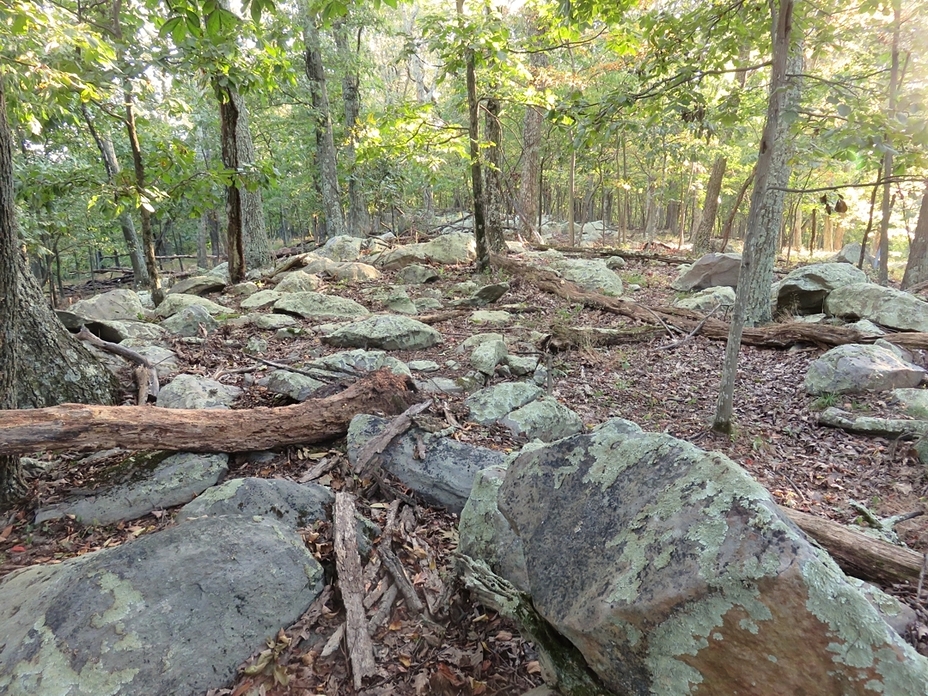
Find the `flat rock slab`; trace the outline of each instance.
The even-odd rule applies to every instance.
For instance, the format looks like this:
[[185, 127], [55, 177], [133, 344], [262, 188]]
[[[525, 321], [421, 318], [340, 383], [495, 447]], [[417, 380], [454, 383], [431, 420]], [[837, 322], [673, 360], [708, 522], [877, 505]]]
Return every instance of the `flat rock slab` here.
[[881, 346], [848, 344], [833, 348], [811, 363], [805, 376], [804, 387], [808, 394], [817, 395], [829, 393], [858, 393], [916, 387], [926, 375], [925, 370], [901, 359], [893, 352]]
[[[477, 472], [488, 467], [501, 465], [506, 457], [500, 452], [459, 442], [451, 438], [414, 427], [393, 441], [379, 457], [382, 467], [429, 502], [441, 506], [459, 515], [468, 498]], [[391, 421], [370, 415], [360, 415], [351, 420], [347, 437], [349, 462], [354, 466], [359, 452], [368, 441], [386, 428]]]
[[889, 328], [906, 331], [928, 332], [928, 304], [909, 293], [871, 283], [859, 283], [840, 287], [829, 293], [825, 303], [825, 312], [849, 320], [866, 319]]
[[274, 312], [292, 314], [317, 322], [351, 319], [368, 315], [368, 310], [362, 305], [350, 299], [313, 292], [298, 292], [294, 293], [286, 293], [273, 304]]
[[203, 409], [216, 408], [227, 409], [242, 394], [242, 390], [236, 386], [223, 384], [215, 380], [187, 374], [179, 374], [170, 383], [162, 388], [157, 398], [157, 405], [166, 408], [195, 409]]
[[469, 396], [465, 401], [465, 405], [470, 409], [470, 419], [483, 425], [489, 425], [498, 421], [511, 412], [545, 395], [544, 389], [526, 382], [504, 382], [478, 391]]
[[161, 327], [172, 333], [182, 337], [197, 337], [204, 333], [208, 334], [216, 330], [219, 326], [219, 322], [211, 316], [207, 308], [197, 305], [191, 305], [168, 317], [161, 322]]
[[721, 286], [736, 287], [740, 272], [741, 258], [740, 254], [728, 253], [711, 253], [703, 256], [692, 265], [682, 271], [679, 277], [670, 284], [672, 288], [679, 291], [699, 290], [711, 287]]
[[137, 293], [127, 289], [116, 289], [87, 299], [76, 302], [69, 308], [70, 312], [85, 321], [101, 320], [124, 321], [136, 321], [146, 314], [145, 310]]
[[303, 614], [322, 589], [324, 572], [296, 532], [275, 523], [234, 516], [196, 519], [129, 542], [53, 565], [37, 566], [10, 574], [0, 584], [0, 693], [16, 696], [63, 694], [70, 696], [118, 696], [199, 694], [228, 685], [240, 664], [282, 628], [293, 623]]
[[698, 292], [691, 296], [683, 297], [673, 301], [672, 306], [680, 308], [708, 312], [719, 306], [723, 308], [733, 306], [735, 301], [735, 292], [733, 288], [726, 286], [720, 286], [705, 289]]
[[296, 270], [282, 275], [280, 280], [275, 287], [275, 291], [279, 293], [296, 292], [312, 292], [316, 291], [322, 286], [323, 282], [317, 275], [311, 274], [301, 270]]
[[900, 638], [828, 556], [812, 545], [780, 512], [766, 490], [729, 459], [660, 433], [644, 433], [633, 423], [614, 418], [593, 431], [523, 452], [512, 462], [499, 492], [499, 509], [521, 538], [533, 604], [541, 615], [578, 648], [610, 693], [638, 696], [714, 695], [719, 694], [849, 696], [926, 694], [928, 661]]
[[472, 262], [476, 257], [476, 242], [473, 234], [462, 232], [452, 232], [440, 236], [428, 242], [406, 245], [380, 254], [376, 260], [376, 264], [387, 269], [398, 269], [414, 263], [462, 264]]
[[242, 515], [249, 517], [260, 516], [293, 528], [308, 526], [315, 521], [328, 519], [325, 507], [334, 503], [334, 495], [329, 489], [312, 483], [302, 484], [282, 479], [238, 478], [208, 489], [180, 510], [177, 517], [178, 522], [203, 516]]
[[132, 469], [130, 482], [105, 489], [93, 495], [71, 499], [39, 510], [36, 515], [36, 524], [71, 514], [82, 523], [106, 525], [141, 517], [154, 510], [161, 510], [185, 503], [215, 484], [228, 471], [228, 454], [177, 453], [169, 456], [153, 453], [134, 455], [126, 465]]
[[168, 294], [156, 310], [156, 314], [163, 319], [168, 318], [191, 306], [199, 306], [205, 309], [210, 315], [227, 314], [231, 312], [229, 308], [207, 299], [195, 295], [183, 294]]
[[385, 350], [420, 350], [432, 347], [443, 340], [441, 334], [431, 326], [410, 318], [402, 316], [379, 315], [346, 325], [322, 337], [322, 342], [328, 345], [344, 347], [375, 348]]
[[106, 341], [117, 343], [130, 339], [153, 343], [157, 343], [164, 340], [168, 337], [168, 330], [160, 325], [147, 322], [123, 320], [96, 320], [86, 324], [88, 330]]
[[187, 294], [200, 296], [211, 292], [223, 290], [226, 284], [223, 279], [216, 276], [204, 275], [202, 276], [195, 276], [181, 280], [176, 283], [169, 289], [168, 294]]
[[[241, 308], [248, 310], [255, 309], [266, 306], [272, 305], [284, 296], [283, 292], [276, 290], [264, 289], [256, 292], [244, 299], [241, 303]], [[288, 292], [294, 292], [292, 289]]]

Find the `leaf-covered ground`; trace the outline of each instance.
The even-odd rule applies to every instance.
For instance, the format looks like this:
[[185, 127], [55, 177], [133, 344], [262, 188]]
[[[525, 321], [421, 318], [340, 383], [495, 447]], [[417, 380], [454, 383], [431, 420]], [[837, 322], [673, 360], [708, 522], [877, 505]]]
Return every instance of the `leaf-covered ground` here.
[[[923, 510], [928, 492], [928, 473], [908, 443], [861, 437], [816, 425], [817, 410], [827, 402], [862, 414], [899, 415], [883, 394], [814, 400], [801, 386], [807, 366], [824, 349], [802, 345], [786, 351], [742, 347], [735, 401], [736, 433], [730, 438], [713, 434], [708, 427], [714, 413], [724, 343], [696, 336], [676, 347], [667, 347], [682, 337], [665, 335], [649, 342], [608, 348], [580, 349], [542, 356], [558, 374], [551, 394], [580, 414], [588, 426], [618, 416], [728, 455], [764, 485], [780, 504], [846, 523], [862, 522], [851, 501], [864, 504], [880, 518]], [[392, 545], [431, 617], [418, 616], [401, 597], [390, 603], [373, 637], [380, 674], [365, 685], [362, 694], [520, 694], [541, 682], [537, 655], [515, 626], [475, 604], [454, 578], [452, 554], [456, 544], [456, 519], [439, 510], [403, 503], [391, 518]], [[27, 469], [33, 497], [0, 528], [0, 575], [34, 563], [52, 563], [151, 533], [171, 523], [172, 510], [158, 511], [138, 520], [108, 527], [85, 527], [71, 520], [31, 525], [33, 509], [113, 480], [112, 464], [123, 456], [118, 453], [73, 454], [42, 457]], [[332, 528], [323, 524], [303, 531], [307, 545], [327, 567], [330, 586], [301, 620], [258, 649], [226, 694], [354, 694], [344, 642], [331, 637], [345, 619], [334, 571]], [[474, 326], [465, 315], [435, 325], [446, 340], [433, 350], [395, 354], [400, 360], [428, 359], [447, 366], [439, 374], [456, 378], [470, 369], [458, 345], [477, 331], [504, 332], [512, 353], [536, 354], [540, 336], [555, 326], [625, 327], [628, 319], [571, 305], [517, 277], [502, 275], [512, 288], [492, 309], [507, 308], [514, 316], [506, 327]], [[383, 529], [392, 501], [347, 475], [344, 441], [319, 448], [287, 448], [267, 456], [235, 456], [228, 475], [308, 479], [359, 495], [358, 509]], [[183, 372], [205, 375], [247, 389], [238, 406], [283, 405], [286, 401], [254, 384], [270, 367], [247, 356], [244, 347], [255, 328], [224, 328], [199, 345], [179, 342], [174, 346]], [[506, 450], [522, 445], [501, 428], [467, 423], [461, 395], [433, 395], [432, 415], [462, 424], [453, 436], [465, 442]], [[673, 265], [632, 260], [619, 274], [643, 288], [632, 295], [640, 304], [668, 305], [675, 295], [667, 286], [676, 273]], [[281, 341], [262, 331], [270, 346], [262, 358], [279, 363], [294, 363], [334, 351], [313, 336]], [[472, 278], [472, 267], [445, 268], [438, 283], [407, 287], [411, 297], [443, 294], [454, 284]], [[364, 573], [370, 616], [384, 605], [385, 572], [374, 556]], [[896, 527], [902, 540], [919, 553], [928, 549], [928, 517], [921, 515]], [[378, 310], [358, 287], [332, 282], [323, 291], [348, 296]], [[915, 608], [922, 620], [928, 617], [912, 586], [885, 587]], [[928, 655], [928, 626], [921, 620], [908, 637]], [[130, 402], [131, 378], [128, 369], [123, 376]], [[925, 355], [915, 354], [914, 361], [927, 367]]]

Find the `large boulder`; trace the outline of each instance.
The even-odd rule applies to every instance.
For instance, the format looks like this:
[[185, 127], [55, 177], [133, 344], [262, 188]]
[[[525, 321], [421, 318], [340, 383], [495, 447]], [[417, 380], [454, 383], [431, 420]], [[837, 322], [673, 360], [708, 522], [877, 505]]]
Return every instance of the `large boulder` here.
[[679, 291], [701, 290], [706, 288], [720, 286], [737, 287], [742, 255], [734, 253], [710, 253], [705, 255], [683, 271], [678, 278], [671, 283], [672, 288]]
[[163, 319], [168, 318], [191, 306], [199, 306], [203, 308], [211, 315], [228, 314], [231, 310], [224, 306], [202, 297], [186, 294], [178, 293], [176, 294], [168, 294], [163, 301], [158, 307], [156, 312], [159, 317]]
[[928, 332], [928, 304], [909, 293], [871, 283], [858, 283], [840, 287], [831, 292], [826, 299], [824, 307], [827, 313], [849, 320], [866, 319], [889, 328], [906, 331]]
[[188, 294], [201, 296], [211, 292], [223, 290], [226, 284], [223, 279], [213, 275], [201, 275], [180, 280], [171, 287], [167, 294]]
[[469, 263], [476, 258], [476, 245], [474, 235], [466, 232], [452, 232], [438, 237], [428, 242], [406, 245], [381, 254], [376, 259], [375, 264], [386, 269], [398, 269], [414, 263], [419, 264], [435, 263], [448, 265]]
[[139, 321], [119, 320], [97, 320], [87, 324], [87, 329], [104, 340], [115, 343], [119, 343], [128, 339], [142, 341], [148, 343], [157, 343], [167, 338], [168, 330], [157, 324]]
[[550, 396], [544, 396], [510, 412], [498, 422], [509, 430], [514, 436], [550, 442], [579, 432], [583, 426], [582, 420], [579, 415]]
[[180, 374], [160, 390], [157, 399], [157, 405], [161, 407], [184, 409], [208, 409], [213, 408], [228, 409], [233, 402], [242, 395], [242, 389], [233, 385], [226, 385], [214, 380], [195, 375], [185, 374]]
[[471, 420], [484, 425], [490, 425], [500, 420], [512, 412], [545, 395], [544, 389], [527, 382], [504, 382], [480, 390], [472, 394], [465, 400], [465, 404], [468, 408]]
[[140, 694], [200, 694], [227, 686], [244, 660], [280, 630], [296, 621], [317, 597], [323, 587], [323, 570], [295, 531], [268, 520], [259, 521], [243, 516], [199, 518], [123, 544], [52, 565], [36, 566], [10, 574], [0, 584], [0, 693], [16, 696], [63, 694], [70, 696], [136, 696]]
[[360, 317], [368, 315], [368, 310], [362, 305], [348, 298], [327, 295], [315, 292], [295, 292], [285, 294], [273, 304], [274, 312], [296, 315], [315, 322], [335, 321]]
[[905, 361], [888, 349], [874, 345], [845, 344], [831, 349], [810, 364], [804, 382], [806, 392], [813, 395], [832, 393], [858, 393], [890, 390], [898, 388], [911, 388], [919, 385], [927, 372], [923, 369]]
[[801, 267], [793, 270], [776, 285], [777, 309], [780, 312], [811, 314], [822, 312], [825, 299], [829, 293], [839, 287], [868, 282], [866, 274], [855, 266], [844, 263], [820, 263]]
[[384, 350], [420, 350], [432, 347], [443, 340], [441, 334], [431, 326], [407, 317], [399, 316], [380, 315], [352, 323], [337, 329], [322, 337], [322, 342], [328, 345], [343, 347], [377, 348]]
[[275, 287], [276, 292], [280, 293], [291, 292], [313, 292], [319, 289], [323, 284], [321, 279], [317, 276], [306, 272], [302, 270], [297, 270], [283, 274], [280, 280]]
[[218, 328], [219, 322], [213, 318], [205, 307], [193, 304], [170, 316], [161, 322], [161, 327], [181, 337], [194, 337], [213, 332]]
[[617, 297], [623, 294], [623, 284], [621, 278], [607, 266], [605, 261], [597, 259], [593, 260], [564, 258], [551, 261], [551, 266], [556, 270], [566, 279], [575, 283], [586, 291]]
[[[861, 244], [857, 242], [853, 242], [843, 246], [841, 250], [828, 260], [832, 263], [848, 263], [856, 266], [860, 260]], [[875, 267], [875, 258], [867, 251], [864, 257], [864, 264], [872, 268]]]
[[145, 310], [137, 293], [128, 289], [117, 289], [87, 299], [76, 302], [69, 308], [71, 313], [79, 317], [86, 322], [96, 320], [121, 321], [137, 321], [146, 314]]
[[717, 307], [727, 308], [733, 306], [735, 301], [735, 292], [733, 288], [726, 286], [719, 286], [702, 290], [691, 296], [682, 297], [677, 299], [672, 302], [672, 306], [680, 308], [707, 312], [711, 311]]
[[615, 418], [594, 431], [521, 453], [511, 464], [499, 492], [498, 507], [520, 538], [534, 608], [581, 652], [608, 692], [641, 696], [652, 694], [813, 694], [820, 696], [868, 696], [872, 694], [926, 694], [928, 662], [898, 637], [836, 565], [781, 514], [766, 490], [729, 459], [663, 434], [642, 432], [635, 424]]
[[357, 260], [361, 252], [362, 238], [345, 235], [333, 237], [327, 240], [322, 248], [317, 249], [315, 253], [326, 258], [339, 262], [351, 262]]

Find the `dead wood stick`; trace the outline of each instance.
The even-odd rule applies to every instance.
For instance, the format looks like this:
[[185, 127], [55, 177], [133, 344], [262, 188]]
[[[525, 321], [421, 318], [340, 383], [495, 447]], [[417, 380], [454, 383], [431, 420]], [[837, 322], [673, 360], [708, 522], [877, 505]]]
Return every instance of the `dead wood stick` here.
[[[137, 365], [145, 368], [146, 372], [141, 374], [136, 370], [137, 382], [139, 389], [139, 405], [147, 403], [147, 396], [157, 397], [160, 390], [159, 380], [156, 365], [143, 355], [127, 347], [101, 339], [89, 331], [83, 324], [80, 330], [76, 335], [77, 338], [102, 349], [125, 358]], [[143, 398], [142, 382], [140, 381], [143, 377], [147, 379], [147, 384]]]
[[411, 582], [406, 575], [404, 568], [396, 555], [390, 547], [390, 539], [385, 539], [376, 547], [384, 566], [393, 578], [394, 582], [406, 601], [407, 606], [417, 615], [422, 615], [425, 610], [424, 606]]
[[427, 409], [432, 404], [430, 399], [412, 406], [396, 417], [392, 421], [383, 431], [368, 441], [360, 451], [352, 468], [353, 472], [359, 475], [366, 471], [375, 456], [382, 453], [394, 439], [408, 430], [413, 424], [412, 417]]
[[381, 370], [368, 375], [338, 394], [321, 399], [311, 399], [296, 405], [274, 408], [263, 407], [243, 410], [144, 408], [74, 404], [38, 409], [0, 411], [0, 454], [22, 454], [41, 449], [54, 451], [85, 448], [101, 450], [120, 447], [135, 450], [156, 449], [169, 451], [234, 452], [262, 450], [281, 446], [322, 442], [345, 434], [352, 418], [359, 413], [401, 414], [417, 396], [406, 377]]
[[361, 689], [364, 678], [376, 674], [376, 664], [373, 651], [373, 645], [367, 629], [367, 618], [363, 603], [364, 597], [364, 589], [362, 583], [362, 569], [357, 544], [356, 510], [353, 496], [346, 492], [337, 492], [335, 502], [335, 542], [336, 566], [343, 604], [346, 611], [346, 627], [345, 632], [352, 669], [353, 683], [356, 690]]
[[928, 435], [928, 420], [913, 420], [881, 418], [866, 416], [855, 416], [851, 413], [835, 407], [828, 407], [819, 414], [818, 423], [855, 433], [877, 437], [912, 439]]
[[[272, 361], [254, 355], [244, 354], [251, 359], [268, 366], [278, 369], [291, 372], [322, 381], [328, 380], [332, 380], [333, 376], [326, 370], [320, 368], [316, 368], [317, 371], [304, 370], [290, 366], [286, 364]], [[339, 368], [338, 370], [347, 374], [358, 374], [360, 371], [351, 371]]]
[[705, 318], [701, 321], [684, 337], [665, 346], [657, 346], [657, 350], [674, 349], [681, 346], [693, 338], [697, 334], [716, 311], [721, 307], [721, 303], [719, 303], [707, 314]]
[[848, 575], [886, 586], [896, 583], [914, 582], [918, 580], [923, 561], [922, 555], [913, 551], [854, 531], [836, 522], [780, 506], [780, 511], [810, 537], [822, 546]]
[[383, 625], [383, 624], [389, 617], [394, 603], [398, 594], [397, 584], [393, 583], [386, 591], [377, 610], [371, 617], [368, 622], [368, 631], [372, 634]]

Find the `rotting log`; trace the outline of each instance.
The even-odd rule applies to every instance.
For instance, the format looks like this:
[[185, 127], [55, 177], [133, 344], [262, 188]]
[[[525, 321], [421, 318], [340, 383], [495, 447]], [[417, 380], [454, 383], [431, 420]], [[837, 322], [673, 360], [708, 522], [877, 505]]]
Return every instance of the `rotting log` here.
[[[508, 271], [533, 284], [541, 290], [555, 295], [575, 304], [626, 317], [645, 324], [665, 324], [676, 327], [684, 334], [693, 330], [705, 320], [698, 333], [712, 340], [727, 341], [729, 333], [729, 324], [723, 320], [708, 318], [698, 311], [671, 307], [648, 307], [628, 298], [614, 297], [586, 291], [576, 284], [563, 278], [553, 271], [537, 267], [508, 257], [494, 256], [492, 260], [494, 266]], [[786, 323], [774, 323], [758, 327], [743, 329], [742, 344], [758, 347], [782, 349], [805, 343], [829, 347], [854, 343], [866, 344], [881, 339], [902, 347], [928, 349], [928, 333], [910, 332], [888, 334], [881, 336], [869, 336], [850, 328], [794, 321]]]
[[780, 506], [780, 511], [795, 524], [808, 536], [817, 542], [831, 555], [846, 574], [864, 580], [886, 586], [897, 583], [917, 582], [922, 568], [923, 558], [920, 553], [854, 531], [836, 522]]
[[264, 407], [240, 410], [203, 409], [174, 409], [150, 407], [69, 404], [39, 409], [0, 411], [0, 454], [22, 454], [39, 450], [96, 449], [124, 448], [134, 450], [155, 449], [171, 451], [210, 452], [236, 452], [262, 450], [281, 446], [322, 442], [345, 434], [352, 418], [359, 413], [394, 415], [401, 413], [419, 399], [407, 377], [382, 370], [367, 375], [340, 393], [321, 399], [311, 399], [296, 405], [273, 408]]
[[852, 433], [876, 437], [913, 439], [928, 436], [928, 420], [916, 420], [894, 419], [865, 416], [857, 416], [836, 407], [829, 407], [821, 412], [818, 419], [819, 424], [842, 429]]
[[555, 324], [551, 326], [551, 333], [544, 336], [537, 344], [541, 350], [558, 352], [577, 348], [585, 350], [600, 347], [646, 342], [665, 334], [665, 330], [660, 327], [646, 326], [634, 326], [622, 329], [598, 329], [594, 327], [572, 327]]

